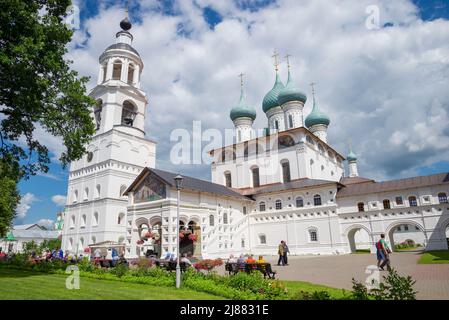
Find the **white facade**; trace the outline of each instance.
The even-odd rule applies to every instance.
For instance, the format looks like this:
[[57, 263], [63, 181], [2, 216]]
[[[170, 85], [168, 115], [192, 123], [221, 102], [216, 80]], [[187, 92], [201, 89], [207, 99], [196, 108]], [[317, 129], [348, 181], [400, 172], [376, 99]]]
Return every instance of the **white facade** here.
[[89, 95], [97, 101], [97, 105], [92, 112], [93, 119], [97, 125], [97, 131], [93, 139], [87, 147], [87, 155], [77, 161], [72, 162], [70, 168], [64, 228], [62, 242], [62, 249], [81, 254], [88, 245], [106, 241], [124, 243], [126, 228], [127, 198], [122, 195], [144, 167], [155, 167], [156, 144], [145, 138], [144, 124], [147, 101], [146, 95], [140, 88], [140, 75], [143, 68], [143, 64], [137, 52], [131, 47], [132, 35], [125, 31], [120, 31], [117, 35], [117, 43], [106, 49], [99, 59], [100, 65], [98, 84]]

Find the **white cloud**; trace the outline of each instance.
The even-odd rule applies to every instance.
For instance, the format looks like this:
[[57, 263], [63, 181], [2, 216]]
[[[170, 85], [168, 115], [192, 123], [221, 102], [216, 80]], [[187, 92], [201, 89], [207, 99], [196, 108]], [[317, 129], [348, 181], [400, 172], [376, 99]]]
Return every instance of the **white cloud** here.
[[31, 207], [31, 206], [34, 202], [38, 201], [38, 199], [34, 194], [30, 193], [26, 193], [26, 194], [22, 196], [20, 202], [17, 207], [16, 211], [17, 215], [17, 218], [22, 219], [26, 217], [27, 213]]
[[66, 196], [64, 195], [56, 195], [52, 196], [52, 202], [58, 206], [65, 206], [66, 202]]
[[[246, 73], [246, 89], [248, 102], [258, 110], [255, 126], [259, 128], [266, 126], [267, 120], [261, 109], [261, 102], [266, 92], [272, 88], [274, 77], [271, 55], [275, 47], [284, 55], [292, 54], [293, 74], [296, 83], [309, 97], [305, 110], [306, 115], [311, 109], [309, 82], [317, 82], [317, 97], [319, 105], [331, 118], [329, 142], [344, 155], [347, 151], [349, 137], [360, 160], [360, 173], [365, 176], [383, 179], [413, 174], [417, 167], [448, 159], [448, 119], [449, 93], [446, 80], [449, 73], [449, 22], [445, 20], [425, 22], [418, 17], [416, 8], [410, 0], [319, 0], [307, 1], [283, 0], [258, 11], [243, 11], [230, 1], [179, 1], [175, 6], [178, 15], [166, 16], [146, 8], [155, 8], [155, 1], [148, 0], [139, 12], [142, 23], [133, 25], [134, 46], [139, 52], [145, 64], [142, 76], [142, 87], [150, 97], [145, 130], [148, 136], [158, 141], [158, 164], [165, 169], [176, 170], [168, 161], [170, 148], [169, 139], [171, 131], [176, 128], [192, 128], [192, 120], [201, 120], [204, 128], [230, 129], [233, 125], [228, 116], [230, 109], [239, 99], [239, 72]], [[116, 7], [101, 7], [98, 15], [87, 22], [74, 38], [88, 41], [83, 48], [70, 47], [69, 57], [76, 62], [74, 66], [81, 74], [91, 76], [91, 87], [95, 86], [98, 68], [98, 57], [106, 47], [115, 41], [114, 35], [123, 16], [123, 9]], [[373, 4], [380, 6], [380, 24], [392, 23], [393, 27], [372, 31], [365, 27], [366, 7]], [[205, 22], [199, 7], [211, 6], [224, 18], [212, 31]], [[209, 166], [191, 167], [189, 171], [205, 178], [209, 175]], [[178, 34], [179, 24], [190, 34], [186, 37]], [[285, 63], [281, 68], [281, 77], [286, 78]], [[83, 33], [86, 29], [90, 33], [88, 40]]]
[[39, 225], [44, 227], [49, 230], [52, 230], [54, 226], [54, 221], [50, 219], [41, 219], [36, 223]]

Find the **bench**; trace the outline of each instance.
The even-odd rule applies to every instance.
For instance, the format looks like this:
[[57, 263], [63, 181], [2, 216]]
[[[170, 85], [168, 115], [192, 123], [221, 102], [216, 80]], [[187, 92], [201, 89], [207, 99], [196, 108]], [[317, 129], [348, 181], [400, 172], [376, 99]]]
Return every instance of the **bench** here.
[[238, 273], [239, 271], [243, 272], [250, 273], [256, 270], [262, 273], [265, 279], [266, 278], [275, 279], [276, 271], [272, 270], [271, 265], [270, 263], [258, 264], [252, 264], [244, 263], [246, 264], [230, 263], [226, 263], [225, 265], [225, 269], [229, 274], [230, 275], [234, 275]]

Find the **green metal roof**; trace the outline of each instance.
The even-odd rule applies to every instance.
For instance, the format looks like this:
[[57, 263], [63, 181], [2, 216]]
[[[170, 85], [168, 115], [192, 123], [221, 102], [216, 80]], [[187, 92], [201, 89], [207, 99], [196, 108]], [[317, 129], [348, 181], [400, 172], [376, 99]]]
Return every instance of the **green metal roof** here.
[[282, 105], [288, 102], [295, 101], [300, 101], [304, 103], [306, 103], [307, 99], [306, 95], [303, 93], [297, 88], [296, 88], [292, 78], [290, 70], [289, 69], [288, 76], [288, 80], [286, 85], [285, 88], [281, 90], [278, 96], [278, 105]]
[[330, 120], [328, 116], [319, 110], [315, 101], [314, 99], [314, 103], [312, 111], [306, 118], [305, 121], [305, 126], [309, 128], [315, 125], [324, 125], [328, 126], [330, 124]]
[[230, 117], [233, 122], [236, 118], [241, 118], [245, 117], [250, 118], [255, 121], [257, 115], [255, 109], [251, 107], [246, 104], [246, 100], [244, 95], [243, 88], [242, 88], [239, 102], [236, 106], [231, 109], [230, 113]]
[[276, 79], [275, 83], [273, 87], [265, 96], [263, 100], [262, 107], [263, 111], [266, 113], [271, 109], [276, 107], [279, 106], [278, 100], [278, 96], [281, 90], [284, 89], [284, 85], [280, 79], [279, 75], [280, 74], [276, 73]]

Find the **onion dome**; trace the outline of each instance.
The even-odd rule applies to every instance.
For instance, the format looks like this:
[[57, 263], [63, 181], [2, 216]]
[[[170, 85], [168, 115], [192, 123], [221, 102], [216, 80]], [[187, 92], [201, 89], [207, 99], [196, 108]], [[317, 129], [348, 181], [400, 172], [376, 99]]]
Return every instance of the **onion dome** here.
[[323, 125], [327, 126], [331, 123], [329, 117], [318, 109], [314, 96], [313, 101], [313, 108], [311, 113], [306, 117], [305, 122], [306, 127], [309, 128], [315, 125]]
[[350, 151], [346, 158], [348, 162], [353, 162], [357, 161], [357, 157], [352, 150], [351, 148]]
[[266, 113], [271, 109], [279, 106], [278, 99], [279, 94], [284, 87], [285, 87], [280, 78], [278, 73], [276, 73], [276, 79], [275, 83], [273, 87], [265, 96], [263, 100], [262, 107], [264, 112]]
[[286, 85], [284, 89], [281, 90], [278, 96], [278, 105], [282, 105], [288, 102], [295, 101], [300, 101], [304, 103], [306, 103], [307, 99], [306, 95], [303, 93], [297, 88], [296, 88], [292, 78], [290, 70], [288, 72], [288, 80]]
[[120, 28], [121, 26], [122, 30], [127, 31], [131, 29], [132, 25], [128, 18], [129, 17], [125, 17], [120, 23]]
[[238, 118], [250, 118], [254, 121], [256, 118], [256, 110], [253, 108], [247, 105], [243, 90], [242, 86], [240, 100], [238, 104], [231, 109], [230, 116], [231, 120], [233, 121]]

